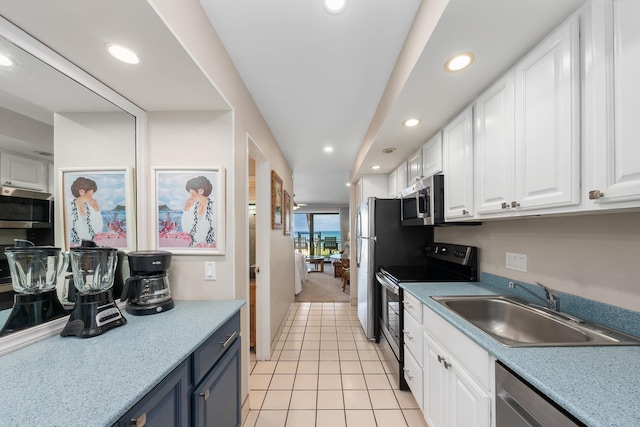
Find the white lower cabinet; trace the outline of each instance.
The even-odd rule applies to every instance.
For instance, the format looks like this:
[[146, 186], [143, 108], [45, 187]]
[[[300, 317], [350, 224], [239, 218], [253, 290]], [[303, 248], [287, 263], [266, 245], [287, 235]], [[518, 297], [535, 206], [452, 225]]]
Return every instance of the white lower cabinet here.
[[430, 427], [491, 427], [494, 387], [494, 358], [455, 328], [428, 308], [423, 305], [423, 412], [425, 419]]

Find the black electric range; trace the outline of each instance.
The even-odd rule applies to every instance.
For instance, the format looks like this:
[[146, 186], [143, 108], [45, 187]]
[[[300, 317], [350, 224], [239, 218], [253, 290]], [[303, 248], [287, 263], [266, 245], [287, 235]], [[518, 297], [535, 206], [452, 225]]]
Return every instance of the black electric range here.
[[442, 243], [432, 243], [426, 247], [426, 256], [424, 265], [394, 266], [382, 266], [376, 276], [378, 282], [381, 286], [380, 329], [381, 336], [378, 338], [382, 344], [387, 357], [391, 364], [398, 367], [397, 376], [400, 389], [405, 390], [409, 388], [403, 376], [404, 361], [404, 345], [403, 332], [404, 328], [403, 291], [399, 284], [415, 282], [460, 282], [477, 281], [478, 264], [476, 247]]

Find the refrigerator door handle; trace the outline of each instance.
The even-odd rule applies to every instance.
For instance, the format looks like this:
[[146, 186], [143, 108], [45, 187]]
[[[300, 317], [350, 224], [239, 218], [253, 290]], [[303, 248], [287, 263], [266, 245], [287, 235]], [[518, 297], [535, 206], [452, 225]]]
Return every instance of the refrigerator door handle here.
[[371, 237], [361, 237], [362, 239], [369, 240], [377, 241], [377, 237], [375, 236]]

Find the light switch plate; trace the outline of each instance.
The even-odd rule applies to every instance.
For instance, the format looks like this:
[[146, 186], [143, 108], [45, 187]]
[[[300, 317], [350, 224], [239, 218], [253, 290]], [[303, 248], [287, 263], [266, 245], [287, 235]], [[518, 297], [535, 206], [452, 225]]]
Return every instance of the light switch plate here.
[[509, 269], [523, 272], [527, 272], [527, 255], [523, 254], [507, 252], [506, 255], [506, 268]]
[[205, 269], [205, 281], [215, 281], [216, 279], [216, 263], [214, 262], [206, 262], [204, 263]]

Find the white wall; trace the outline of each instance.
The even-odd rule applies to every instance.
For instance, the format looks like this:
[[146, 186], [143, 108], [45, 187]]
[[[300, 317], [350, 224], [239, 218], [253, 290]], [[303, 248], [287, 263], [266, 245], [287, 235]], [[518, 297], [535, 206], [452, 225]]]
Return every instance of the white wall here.
[[[232, 254], [234, 249], [234, 239], [229, 238], [233, 232], [233, 217], [232, 202], [234, 198], [229, 171], [233, 169], [232, 112], [149, 112], [147, 118], [148, 131], [147, 138], [149, 176], [153, 175], [153, 167], [208, 167], [221, 166], [225, 168], [225, 212], [226, 221], [224, 226], [226, 241], [225, 254]], [[189, 300], [198, 299], [234, 299], [234, 273], [231, 255], [214, 256], [210, 255], [181, 255], [173, 254], [169, 275], [173, 298]], [[156, 202], [151, 191], [146, 202], [149, 207], [149, 220], [144, 231], [150, 236], [157, 231], [155, 217]], [[204, 261], [216, 261], [217, 281], [204, 281]]]
[[[440, 242], [457, 243], [479, 246], [480, 271], [498, 275], [529, 283], [537, 281], [557, 290], [640, 312], [640, 213], [612, 213], [578, 216], [547, 218], [543, 217], [486, 222], [476, 227], [451, 227], [435, 229], [435, 241]], [[526, 254], [528, 258], [527, 273], [505, 269], [506, 251]]]
[[[127, 113], [74, 113], [54, 114], [54, 169], [73, 167], [136, 167], [136, 143], [135, 118]], [[56, 245], [62, 247], [64, 240], [64, 228], [59, 226], [55, 231], [55, 239]], [[61, 182], [56, 182], [54, 195], [56, 200], [60, 201]], [[63, 218], [62, 205], [59, 201], [56, 205], [56, 214], [58, 218]], [[60, 220], [56, 224], [63, 224]]]

